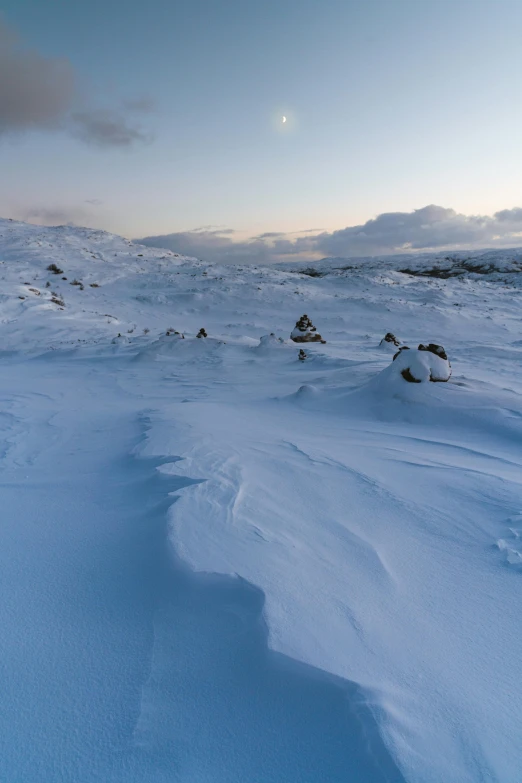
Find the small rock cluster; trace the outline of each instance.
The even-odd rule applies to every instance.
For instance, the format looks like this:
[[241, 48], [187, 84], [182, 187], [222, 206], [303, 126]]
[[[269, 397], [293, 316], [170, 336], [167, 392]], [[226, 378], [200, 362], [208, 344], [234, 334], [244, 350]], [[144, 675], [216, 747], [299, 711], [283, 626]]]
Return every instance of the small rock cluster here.
[[305, 313], [297, 322], [290, 336], [291, 340], [298, 343], [314, 342], [327, 343], [317, 331], [310, 318]]
[[207, 333], [204, 328], [201, 328], [198, 333], [197, 336], [197, 338], [206, 338], [208, 337]]

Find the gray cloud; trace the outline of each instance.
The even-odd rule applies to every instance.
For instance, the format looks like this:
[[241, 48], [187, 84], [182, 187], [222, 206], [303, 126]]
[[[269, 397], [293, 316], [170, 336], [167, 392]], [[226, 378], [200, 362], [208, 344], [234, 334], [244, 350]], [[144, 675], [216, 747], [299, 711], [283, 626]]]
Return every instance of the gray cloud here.
[[507, 209], [497, 212], [494, 216], [497, 220], [501, 222], [522, 223], [522, 208], [515, 208], [511, 209]]
[[43, 226], [72, 226], [97, 228], [110, 230], [110, 215], [104, 210], [100, 212], [98, 207], [102, 202], [96, 199], [91, 199], [68, 203], [45, 203], [37, 202], [30, 205], [2, 200], [0, 207], [0, 214], [8, 215], [12, 219]]
[[433, 249], [446, 246], [470, 246], [493, 241], [498, 222], [493, 218], [484, 216], [468, 216], [456, 213], [453, 209], [430, 205], [410, 212], [384, 213], [362, 225], [350, 227], [329, 233], [322, 233], [316, 238], [318, 250], [328, 256], [367, 255]]
[[264, 264], [278, 261], [313, 260], [323, 257], [358, 257], [450, 249], [522, 246], [522, 208], [505, 209], [490, 216], [468, 216], [444, 207], [430, 205], [410, 212], [383, 213], [365, 223], [332, 232], [321, 232], [314, 235], [304, 231], [302, 236], [285, 235], [278, 232], [267, 232], [246, 241], [236, 242], [227, 235], [230, 230], [199, 230], [145, 238], [139, 241], [152, 246], [166, 247], [176, 252], [201, 258], [208, 261]]
[[146, 113], [154, 111], [156, 105], [151, 96], [143, 95], [138, 97], [122, 100], [122, 108], [130, 111]]
[[16, 35], [0, 18], [0, 134], [18, 134], [35, 130], [66, 130], [86, 143], [107, 147], [127, 147], [136, 142], [147, 142], [150, 137], [126, 118], [125, 111], [150, 111], [153, 103], [146, 97], [123, 102], [123, 108], [120, 112], [84, 105], [72, 64], [66, 59], [46, 57], [22, 47]]
[[229, 229], [215, 230], [210, 227], [202, 227], [191, 231], [174, 233], [166, 235], [152, 236], [139, 240], [140, 243], [150, 246], [156, 246], [174, 250], [183, 255], [208, 258], [210, 260], [223, 260], [230, 257], [234, 257], [242, 243], [234, 243], [228, 236]]
[[198, 230], [148, 237], [136, 241], [149, 246], [162, 247], [173, 250], [181, 254], [191, 256], [218, 263], [250, 263], [267, 264], [288, 256], [299, 258], [301, 254], [308, 252], [314, 253], [314, 247], [308, 238], [287, 239], [285, 235], [273, 232], [245, 241], [235, 241], [230, 238], [230, 234], [235, 232], [231, 229], [213, 230]]
[[0, 20], [0, 132], [16, 132], [36, 128], [57, 128], [62, 123], [74, 98], [76, 88], [73, 68], [67, 60], [44, 57], [35, 52], [20, 49], [15, 34]]
[[230, 235], [236, 233], [236, 230], [222, 226], [206, 225], [208, 226], [203, 226], [193, 229], [187, 233], [193, 234], [218, 235]]
[[47, 226], [68, 225], [70, 226], [81, 225], [87, 220], [88, 215], [82, 208], [74, 207], [65, 208], [57, 207], [32, 207], [24, 209], [14, 210], [13, 217], [20, 220], [38, 225]]
[[76, 137], [89, 144], [97, 146], [110, 146], [127, 147], [136, 142], [149, 142], [151, 137], [140, 129], [128, 123], [124, 116], [110, 110], [99, 109], [72, 113], [71, 118], [71, 131]]

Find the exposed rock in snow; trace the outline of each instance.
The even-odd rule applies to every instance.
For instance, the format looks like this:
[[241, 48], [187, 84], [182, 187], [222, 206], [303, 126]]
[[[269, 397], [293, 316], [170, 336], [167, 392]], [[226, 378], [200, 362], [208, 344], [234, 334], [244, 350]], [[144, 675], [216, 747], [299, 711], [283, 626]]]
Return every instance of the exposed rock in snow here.
[[204, 328], [201, 328], [198, 333], [197, 336], [197, 338], [204, 338], [208, 337], [207, 333]]
[[429, 381], [440, 382], [448, 381], [451, 375], [451, 366], [447, 358], [446, 353], [442, 347], [435, 344], [421, 345], [416, 349], [410, 349], [406, 346], [402, 347], [393, 358], [393, 367], [407, 382], [418, 383]]
[[394, 350], [401, 345], [401, 341], [392, 333], [388, 332], [380, 342], [379, 347], [385, 348], [390, 350]]
[[61, 269], [53, 262], [47, 267], [47, 271], [49, 271], [53, 273], [54, 274], [59, 275], [63, 274], [63, 270]]
[[291, 334], [291, 339], [295, 342], [319, 342], [324, 343], [326, 342], [317, 331], [310, 318], [305, 313], [297, 322]]

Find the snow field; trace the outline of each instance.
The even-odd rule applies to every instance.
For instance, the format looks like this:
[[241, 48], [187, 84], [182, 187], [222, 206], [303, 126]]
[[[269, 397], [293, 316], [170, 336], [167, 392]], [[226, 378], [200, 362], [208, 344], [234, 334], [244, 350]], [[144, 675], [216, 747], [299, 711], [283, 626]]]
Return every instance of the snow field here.
[[[520, 287], [508, 251], [497, 252], [493, 273], [444, 278], [407, 275], [386, 259], [343, 272], [327, 261], [320, 279], [279, 269], [216, 267], [82, 229], [43, 229], [5, 221], [0, 225], [1, 417], [4, 605], [2, 654], [9, 683], [2, 726], [1, 777], [11, 780], [122, 781], [410, 781], [414, 783], [517, 783], [522, 777], [521, 637], [522, 401]], [[445, 346], [453, 368], [448, 383], [407, 383], [380, 340], [390, 330], [409, 346], [432, 342]], [[327, 344], [307, 344], [305, 362], [289, 339], [295, 320], [307, 312]], [[410, 258], [411, 270], [431, 268], [433, 259]], [[67, 282], [45, 269], [52, 262], [65, 272]], [[47, 281], [65, 305], [51, 303]], [[194, 337], [203, 326], [210, 337]]]

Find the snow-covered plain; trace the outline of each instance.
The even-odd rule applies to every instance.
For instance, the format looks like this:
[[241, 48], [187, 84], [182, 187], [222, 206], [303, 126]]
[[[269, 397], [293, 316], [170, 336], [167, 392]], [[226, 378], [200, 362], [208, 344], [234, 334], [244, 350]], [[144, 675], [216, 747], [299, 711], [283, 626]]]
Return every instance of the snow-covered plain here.
[[[489, 251], [484, 262], [432, 256], [374, 260], [353, 264], [332, 260], [313, 265], [281, 268], [216, 267], [95, 231], [64, 227], [51, 229], [0, 220], [1, 637], [0, 780], [79, 783], [258, 782], [518, 783], [522, 778], [522, 320], [522, 251]], [[396, 346], [378, 344], [389, 330], [412, 348], [429, 341], [445, 346], [453, 369], [450, 382], [408, 384], [390, 362]], [[301, 314], [308, 313], [327, 344], [307, 344], [305, 362], [287, 337]], [[194, 337], [203, 326], [209, 338]]]

